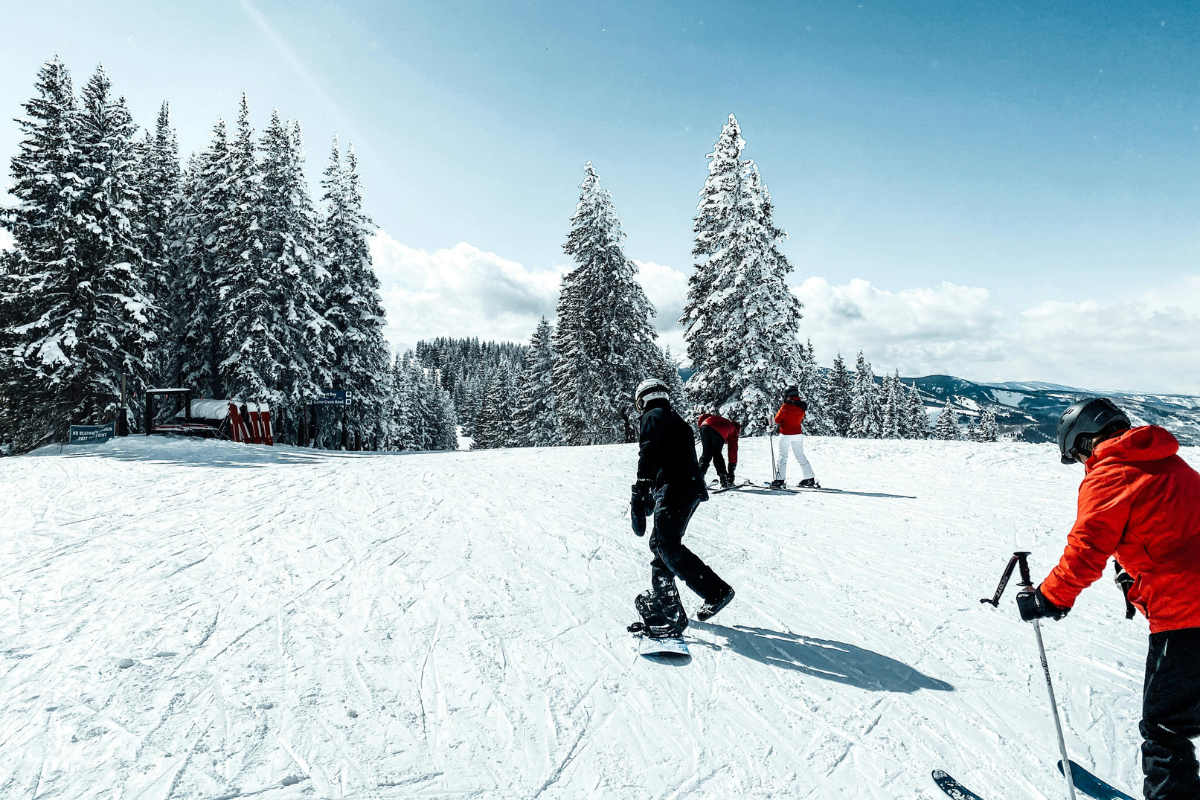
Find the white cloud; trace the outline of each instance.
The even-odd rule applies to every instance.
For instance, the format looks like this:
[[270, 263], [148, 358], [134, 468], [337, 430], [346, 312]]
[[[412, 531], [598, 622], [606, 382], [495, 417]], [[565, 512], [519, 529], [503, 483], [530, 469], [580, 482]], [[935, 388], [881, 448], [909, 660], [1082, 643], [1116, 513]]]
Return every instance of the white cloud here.
[[[381, 230], [372, 238], [371, 249], [389, 322], [385, 334], [395, 348], [412, 347], [418, 340], [441, 336], [467, 337], [523, 342], [528, 340], [542, 314], [554, 321], [563, 267], [532, 271], [521, 264], [465, 243], [431, 252], [406, 246]], [[639, 267], [639, 279], [657, 310], [656, 326], [664, 332], [662, 344], [670, 344], [675, 352], [681, 351], [682, 335], [677, 323], [687, 291], [687, 276], [671, 267], [651, 262], [636, 262]]]
[[[1200, 393], [1200, 275], [1109, 303], [1087, 300], [1045, 300], [1024, 308], [1006, 308], [987, 289], [952, 284], [887, 291], [858, 279], [836, 286], [817, 276], [792, 289], [805, 305], [801, 334], [815, 343], [819, 362], [827, 366], [839, 350], [850, 362], [861, 347], [879, 374], [899, 369], [903, 375], [950, 374], [979, 381], [1040, 380], [1091, 388]], [[372, 252], [389, 321], [386, 333], [394, 347], [408, 347], [420, 340], [442, 335], [525, 342], [543, 314], [553, 321], [563, 266], [536, 270], [465, 243], [430, 252], [406, 246], [382, 231], [372, 239]], [[660, 342], [683, 356], [682, 330], [677, 323], [687, 294], [687, 274], [667, 265], [639, 261], [639, 278], [656, 310]]]
[[381, 282], [381, 295], [388, 315], [387, 338], [395, 347], [411, 347], [419, 340], [440, 336], [471, 337], [522, 342], [528, 341], [541, 315], [553, 320], [561, 274], [558, 270], [530, 271], [520, 264], [465, 243], [431, 252], [408, 247], [380, 230], [372, 239], [371, 248], [376, 272]]
[[987, 289], [944, 283], [937, 287], [886, 292], [860, 279], [835, 287], [822, 278], [811, 278], [793, 290], [806, 305], [801, 335], [813, 339], [820, 363], [829, 364], [837, 350], [850, 360], [861, 348], [878, 372], [900, 369], [902, 375], [949, 374], [976, 380], [1041, 380], [1091, 388], [1200, 393], [1200, 277], [1193, 277], [1112, 303], [1084, 300], [1071, 302], [1043, 301], [1018, 312], [995, 303]]
[[838, 351], [851, 360], [861, 348], [878, 371], [900, 369], [903, 374], [927, 374], [941, 371], [948, 372], [965, 362], [992, 361], [1000, 358], [998, 338], [1002, 312], [993, 306], [987, 289], [944, 283], [934, 288], [912, 288], [894, 292], [878, 289], [860, 278], [836, 287], [823, 278], [815, 277], [792, 289], [805, 305], [802, 335], [813, 340], [820, 363], [829, 364]]
[[1170, 286], [1152, 289], [1116, 303], [1045, 301], [1023, 311], [1013, 342], [1013, 362], [1022, 369], [1064, 376], [1058, 382], [1085, 386], [1089, 388], [1200, 393], [1200, 276], [1192, 276]]

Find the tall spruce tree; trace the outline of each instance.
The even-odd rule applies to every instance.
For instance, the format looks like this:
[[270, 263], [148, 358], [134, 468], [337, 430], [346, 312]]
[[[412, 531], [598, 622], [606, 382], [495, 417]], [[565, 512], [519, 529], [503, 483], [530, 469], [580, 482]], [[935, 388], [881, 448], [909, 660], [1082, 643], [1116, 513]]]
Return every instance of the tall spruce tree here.
[[217, 234], [223, 244], [222, 256], [216, 265], [218, 304], [214, 325], [219, 359], [218, 368], [221, 382], [230, 397], [244, 401], [277, 404], [281, 398], [278, 390], [282, 369], [279, 360], [287, 345], [280, 339], [279, 310], [273, 305], [274, 277], [267, 267], [263, 237], [263, 196], [262, 175], [251, 125], [247, 96], [242, 94], [236, 131], [228, 150], [229, 210], [227, 222]]
[[382, 331], [386, 321], [369, 247], [374, 224], [362, 209], [362, 189], [353, 145], [348, 147], [345, 162], [341, 161], [339, 145], [335, 136], [330, 161], [322, 181], [326, 211], [319, 240], [328, 258], [324, 318], [332, 327], [330, 371], [333, 388], [352, 392], [353, 403], [336, 422], [341, 446], [359, 448], [386, 436], [389, 352]]
[[752, 160], [740, 160], [744, 144], [736, 118], [731, 113], [712, 152], [708, 156], [711, 162], [693, 226], [695, 271], [689, 280], [688, 298], [680, 322], [684, 325], [689, 357], [695, 370], [686, 391], [697, 409], [715, 410], [740, 422], [748, 435], [760, 433], [770, 426], [779, 392], [788, 384], [796, 382], [800, 372], [798, 333], [802, 305], [787, 287], [786, 278], [793, 268], [778, 246], [786, 233], [774, 225], [772, 201]]
[[520, 395], [517, 411], [517, 435], [521, 446], [543, 447], [561, 444], [554, 401], [553, 374], [555, 360], [552, 340], [554, 331], [543, 316], [532, 336], [521, 378]]
[[40, 68], [35, 84], [36, 96], [23, 104], [25, 116], [17, 120], [23, 138], [10, 162], [10, 192], [17, 201], [16, 207], [0, 209], [0, 220], [13, 237], [15, 249], [0, 262], [4, 270], [0, 298], [0, 344], [0, 379], [8, 432], [19, 450], [27, 450], [53, 435], [65, 433], [66, 424], [82, 411], [82, 397], [77, 396], [78, 377], [71, 361], [69, 341], [73, 341], [80, 313], [74, 287], [85, 276], [85, 266], [80, 260], [76, 207], [86, 188], [80, 169], [78, 142], [79, 112], [69, 71], [57, 56]]
[[221, 301], [220, 280], [223, 266], [233, 260], [236, 244], [228, 235], [234, 210], [230, 177], [230, 152], [226, 124], [219, 117], [214, 125], [209, 147], [192, 157], [183, 179], [182, 198], [172, 222], [175, 266], [171, 295], [175, 382], [196, 392], [198, 397], [225, 398], [226, 394], [218, 366], [220, 361], [216, 323]]
[[872, 439], [879, 438], [882, 434], [882, 419], [879, 401], [879, 392], [871, 366], [860, 349], [856, 362], [856, 369], [851, 398], [851, 414], [849, 436], [856, 438]]
[[137, 221], [139, 205], [135, 128], [123, 98], [112, 98], [110, 81], [99, 67], [75, 104], [67, 69], [56, 59], [43, 67], [36, 85], [40, 96], [24, 106], [29, 116], [19, 121], [25, 136], [12, 162], [13, 190], [20, 204], [4, 216], [17, 246], [17, 255], [9, 260], [15, 280], [6, 280], [7, 290], [21, 293], [6, 338], [12, 347], [5, 361], [5, 385], [14, 398], [10, 409], [21, 425], [15, 436], [19, 447], [33, 446], [47, 433], [64, 433], [67, 422], [91, 423], [114, 419], [119, 408], [121, 375], [125, 375], [135, 394], [146, 384], [145, 356], [155, 337], [148, 324], [154, 306], [144, 294], [142, 239]]
[[835, 358], [831, 369], [826, 375], [822, 396], [822, 402], [827, 420], [826, 427], [830, 434], [845, 437], [850, 435], [853, 382], [846, 368], [840, 351]]
[[155, 332], [154, 348], [146, 354], [147, 378], [151, 385], [160, 387], [175, 384], [178, 368], [175, 357], [172, 295], [175, 273], [175, 245], [173, 239], [173, 221], [181, 201], [182, 178], [177, 137], [170, 123], [169, 104], [165, 102], [160, 107], [154, 131], [148, 131], [139, 148], [139, 179], [141, 204], [138, 215], [142, 233], [143, 277], [148, 298], [154, 303], [148, 315], [150, 328]]
[[573, 445], [621, 442], [629, 438], [634, 388], [644, 377], [661, 371], [661, 354], [655, 343], [656, 334], [649, 320], [655, 313], [636, 277], [637, 267], [625, 254], [621, 243], [625, 236], [609, 192], [601, 188], [599, 175], [588, 161], [578, 204], [563, 251], [578, 265], [563, 277], [554, 340], [556, 363], [554, 370], [555, 401], [564, 442]]
[[317, 309], [321, 304], [317, 277], [324, 276], [324, 256], [318, 237], [318, 219], [309, 196], [303, 172], [303, 149], [299, 126], [283, 122], [275, 110], [260, 142], [262, 157], [261, 171], [263, 268], [270, 281], [269, 296], [272, 313], [267, 323], [274, 328], [271, 338], [278, 342], [281, 349], [275, 359], [280, 368], [275, 389], [276, 406], [273, 410], [279, 439], [293, 442], [298, 439], [301, 415], [307, 404], [327, 383], [328, 342], [327, 323]]

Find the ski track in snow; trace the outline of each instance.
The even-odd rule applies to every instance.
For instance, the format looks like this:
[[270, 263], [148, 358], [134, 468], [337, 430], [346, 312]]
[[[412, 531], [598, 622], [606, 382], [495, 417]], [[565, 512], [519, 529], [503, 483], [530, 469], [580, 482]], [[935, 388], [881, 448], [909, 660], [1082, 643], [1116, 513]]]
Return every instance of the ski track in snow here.
[[[1046, 445], [808, 439], [806, 450], [823, 484], [849, 490], [914, 497], [728, 492], [700, 505], [685, 541], [738, 590], [737, 600], [710, 623], [692, 623], [690, 662], [680, 665], [643, 660], [625, 626], [636, 617], [631, 599], [649, 583], [649, 549], [630, 532], [627, 508], [637, 449], [627, 446], [420, 454], [345, 454], [137, 437], [0, 461], [0, 798], [122, 798], [126, 800], [443, 797], [759, 797], [936, 798], [929, 770], [941, 767], [985, 797], [1059, 798], [1058, 750], [1031, 628], [1018, 620], [1011, 588], [999, 611], [984, 605], [1013, 549], [1030, 549], [1037, 579], [1056, 561], [1073, 515], [1080, 470], [1063, 467]], [[1147, 631], [1145, 621], [1125, 622], [1118, 592], [1107, 579], [1083, 595], [1069, 619], [1045, 626], [1048, 651], [1072, 757], [1126, 790], [1140, 787], [1137, 730]], [[764, 482], [770, 474], [766, 440], [748, 440], [738, 475]]]

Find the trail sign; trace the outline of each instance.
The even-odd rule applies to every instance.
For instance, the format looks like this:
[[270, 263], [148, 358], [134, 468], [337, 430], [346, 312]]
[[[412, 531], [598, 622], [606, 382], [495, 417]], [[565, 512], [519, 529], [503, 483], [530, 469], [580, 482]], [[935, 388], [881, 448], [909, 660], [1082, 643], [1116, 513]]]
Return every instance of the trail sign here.
[[112, 422], [104, 425], [71, 425], [69, 431], [69, 443], [73, 444], [80, 443], [105, 443], [114, 436], [116, 423]]
[[342, 390], [326, 390], [312, 400], [312, 404], [316, 406], [347, 406], [351, 405], [351, 397], [349, 392]]

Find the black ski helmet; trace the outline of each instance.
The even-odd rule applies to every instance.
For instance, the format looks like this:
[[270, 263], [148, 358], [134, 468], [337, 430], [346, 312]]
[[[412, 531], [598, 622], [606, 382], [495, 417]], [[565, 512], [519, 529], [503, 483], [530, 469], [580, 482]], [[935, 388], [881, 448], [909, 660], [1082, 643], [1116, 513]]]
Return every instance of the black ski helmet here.
[[1099, 434], [1119, 429], [1127, 429], [1132, 426], [1126, 414], [1108, 398], [1088, 398], [1072, 404], [1061, 416], [1057, 428], [1057, 439], [1063, 464], [1074, 464], [1078, 455], [1090, 453], [1092, 447], [1091, 440]]
[[794, 397], [799, 398], [800, 394], [798, 386], [794, 385], [789, 385], [784, 391], [783, 395], [785, 399]]
[[635, 391], [635, 409], [640, 413], [644, 412], [646, 403], [656, 399], [669, 399], [669, 388], [665, 382], [656, 378], [650, 378], [640, 382]]

